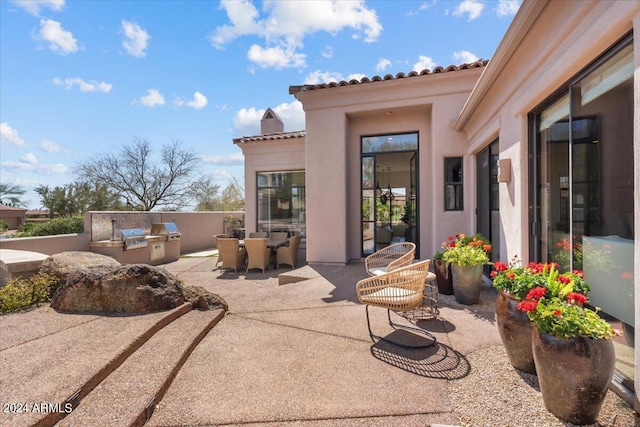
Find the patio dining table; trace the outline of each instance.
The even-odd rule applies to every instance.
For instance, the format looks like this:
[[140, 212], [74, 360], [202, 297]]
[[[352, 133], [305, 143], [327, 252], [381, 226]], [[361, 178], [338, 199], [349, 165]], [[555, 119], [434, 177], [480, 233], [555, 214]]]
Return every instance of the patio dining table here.
[[[272, 267], [277, 268], [277, 249], [282, 246], [284, 246], [288, 243], [289, 239], [285, 238], [283, 239], [267, 239], [267, 247], [271, 249], [271, 261]], [[245, 246], [244, 238], [238, 241], [241, 248]]]

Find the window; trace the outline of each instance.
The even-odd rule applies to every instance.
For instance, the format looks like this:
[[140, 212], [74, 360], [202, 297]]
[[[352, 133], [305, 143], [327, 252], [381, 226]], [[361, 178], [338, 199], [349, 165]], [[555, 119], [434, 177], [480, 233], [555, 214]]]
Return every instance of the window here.
[[277, 172], [257, 172], [257, 230], [269, 232], [276, 231], [285, 231], [292, 235], [298, 235], [305, 236], [305, 171], [281, 171]]
[[530, 211], [532, 229], [536, 233], [531, 240], [535, 261], [556, 262], [562, 271], [581, 270], [590, 288], [589, 303], [600, 308], [600, 315], [609, 321], [615, 329], [621, 331], [615, 342], [617, 371], [613, 381], [633, 391], [635, 378], [634, 337], [636, 302], [634, 260], [635, 229], [634, 214], [633, 113], [634, 109], [633, 48], [632, 37], [628, 37], [577, 75], [554, 97], [546, 101], [540, 109], [530, 114], [532, 138], [530, 164], [533, 181], [531, 197], [535, 204]]
[[445, 187], [444, 191], [445, 199], [445, 211], [459, 211], [463, 210], [463, 161], [462, 157], [448, 157], [444, 159], [445, 181]]

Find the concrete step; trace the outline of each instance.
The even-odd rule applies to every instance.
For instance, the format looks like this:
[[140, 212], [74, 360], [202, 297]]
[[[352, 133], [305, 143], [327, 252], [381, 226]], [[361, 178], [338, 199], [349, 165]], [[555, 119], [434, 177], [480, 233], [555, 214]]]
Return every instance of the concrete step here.
[[[74, 407], [96, 386], [114, 371], [157, 332], [181, 316], [192, 311], [191, 303], [187, 303], [172, 310], [142, 315], [102, 314], [63, 314], [49, 308], [36, 310], [37, 315], [31, 316], [27, 313], [0, 317], [0, 335], [10, 343], [0, 351], [0, 401], [14, 403], [18, 406], [0, 416], [0, 426], [52, 426], [64, 417], [69, 409]], [[28, 326], [22, 326], [23, 333], [16, 333], [21, 322], [28, 322]]]
[[102, 427], [117, 426], [142, 426], [150, 417], [179, 370], [194, 349], [202, 339], [224, 315], [224, 310], [203, 311], [193, 310], [172, 322], [154, 335], [81, 401], [78, 407], [56, 425], [61, 426], [98, 426]]

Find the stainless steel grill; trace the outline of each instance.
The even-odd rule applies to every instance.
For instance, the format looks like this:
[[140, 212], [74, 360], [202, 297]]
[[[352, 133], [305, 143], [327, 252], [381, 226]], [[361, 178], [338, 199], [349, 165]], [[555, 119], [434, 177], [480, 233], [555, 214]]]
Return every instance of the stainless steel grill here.
[[134, 249], [143, 248], [148, 246], [148, 244], [144, 230], [139, 228], [135, 228], [131, 229], [121, 229], [122, 240], [124, 243], [124, 249], [125, 251]]
[[152, 225], [151, 230], [151, 235], [158, 236], [165, 236], [167, 241], [179, 240], [181, 238], [181, 234], [178, 229], [176, 224], [173, 222], [169, 222], [165, 223], [156, 223]]

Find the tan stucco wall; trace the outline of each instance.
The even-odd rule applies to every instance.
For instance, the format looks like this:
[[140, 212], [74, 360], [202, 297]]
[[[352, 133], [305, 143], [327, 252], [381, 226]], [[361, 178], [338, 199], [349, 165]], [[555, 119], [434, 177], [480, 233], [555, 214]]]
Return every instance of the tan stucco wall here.
[[468, 150], [465, 134], [452, 130], [451, 124], [456, 118], [483, 69], [469, 69], [438, 74], [296, 93], [296, 97], [302, 101], [305, 108], [307, 161], [307, 262], [344, 263], [361, 258], [360, 192], [360, 136], [367, 135], [419, 131], [419, 167], [420, 251], [422, 259], [431, 257], [445, 236], [439, 233], [472, 232], [474, 228], [473, 180], [471, 160], [465, 159], [465, 210], [460, 212], [444, 212], [444, 179], [443, 160], [445, 156], [463, 156]]
[[[223, 224], [224, 218], [231, 216], [241, 219], [245, 213], [241, 211], [230, 211], [226, 212], [164, 212], [160, 213], [161, 222], [173, 222], [174, 217], [179, 230], [182, 234], [180, 242], [180, 254], [186, 254], [214, 248], [213, 235], [223, 233]], [[89, 244], [91, 240], [91, 215], [98, 212], [86, 212], [84, 216], [85, 227], [86, 233], [53, 236], [0, 239], [0, 248], [5, 249], [25, 250], [43, 253], [50, 255], [66, 251], [90, 251]], [[132, 212], [132, 215], [140, 215], [140, 212]], [[125, 212], [113, 212], [121, 215]]]
[[257, 217], [257, 187], [256, 172], [292, 171], [305, 169], [305, 137], [282, 140], [265, 140], [239, 143], [238, 145], [242, 150], [245, 157], [245, 167], [244, 171], [245, 185], [245, 228], [247, 233], [256, 231]]
[[[469, 135], [470, 153], [476, 152], [499, 136], [500, 158], [512, 158], [512, 179], [510, 183], [500, 183], [501, 255], [506, 260], [517, 254], [527, 261], [529, 244], [528, 224], [528, 113], [629, 32], [640, 35], [640, 1], [611, 1], [605, 0], [578, 2], [551, 1], [543, 5], [525, 2], [511, 27], [517, 26], [526, 9], [540, 8], [539, 14], [513, 52], [504, 58], [494, 58], [487, 68], [485, 78], [494, 74], [490, 89], [479, 97], [477, 105], [462, 128]], [[640, 269], [640, 170], [640, 44], [636, 36], [634, 43], [635, 79], [634, 111], [635, 237], [635, 278]], [[635, 311], [636, 324], [640, 323], [640, 305], [637, 297], [640, 293], [640, 280], [635, 279], [636, 306]], [[508, 31], [498, 51], [514, 42]], [[640, 354], [636, 349], [636, 378], [640, 378]], [[636, 397], [640, 390], [640, 383], [636, 380]], [[640, 338], [640, 332], [636, 329], [636, 344]], [[636, 398], [636, 409], [640, 408]]]

